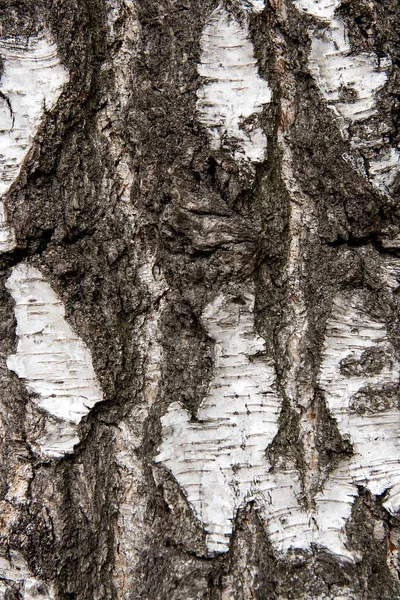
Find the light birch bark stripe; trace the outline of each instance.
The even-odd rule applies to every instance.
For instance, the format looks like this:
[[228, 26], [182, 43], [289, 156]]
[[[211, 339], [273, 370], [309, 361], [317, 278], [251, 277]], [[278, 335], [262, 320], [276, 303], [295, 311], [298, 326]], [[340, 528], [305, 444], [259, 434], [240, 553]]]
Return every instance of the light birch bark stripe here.
[[221, 148], [229, 150], [237, 161], [262, 162], [265, 157], [267, 142], [266, 136], [258, 124], [257, 116], [271, 100], [271, 91], [266, 81], [258, 75], [257, 62], [254, 56], [253, 46], [249, 38], [248, 24], [245, 20], [241, 25], [220, 5], [213, 11], [203, 32], [201, 40], [201, 61], [198, 68], [199, 73], [204, 79], [204, 83], [197, 92], [198, 98], [197, 106], [200, 122], [206, 126], [210, 137], [211, 148], [217, 150]]
[[346, 544], [345, 526], [350, 517], [353, 503], [358, 494], [357, 486], [362, 485], [378, 496], [387, 490], [389, 495], [383, 505], [393, 514], [400, 509], [400, 413], [398, 405], [398, 393], [400, 365], [386, 331], [385, 324], [368, 316], [365, 309], [365, 297], [360, 293], [338, 295], [335, 300], [333, 314], [327, 325], [324, 353], [320, 376], [320, 385], [325, 394], [328, 406], [337, 423], [340, 433], [353, 444], [353, 456], [339, 465], [333, 472], [323, 490], [316, 498], [319, 525], [327, 546], [336, 549], [336, 553], [345, 552]]
[[256, 13], [258, 12], [262, 12], [264, 10], [265, 6], [264, 0], [243, 0], [242, 4], [245, 9], [249, 8], [251, 10]]
[[65, 319], [65, 311], [62, 302], [38, 269], [24, 262], [13, 268], [6, 285], [15, 302], [15, 314], [17, 322], [16, 333], [18, 337], [17, 351], [7, 359], [7, 367], [16, 373], [25, 382], [27, 389], [32, 395], [32, 403], [54, 419], [48, 419], [48, 433], [37, 442], [42, 453], [48, 456], [58, 457], [73, 451], [73, 447], [79, 440], [77, 433], [77, 426], [81, 420], [97, 402], [102, 401], [102, 392], [93, 367], [90, 353], [86, 345], [75, 333]]
[[272, 364], [256, 354], [264, 350], [264, 341], [254, 332], [254, 295], [244, 294], [245, 304], [238, 304], [222, 295], [216, 298], [204, 311], [202, 321], [207, 331], [215, 341], [215, 357], [214, 374], [209, 390], [194, 421], [179, 401], [171, 404], [162, 420], [162, 441], [156, 461], [163, 464], [174, 476], [182, 488], [193, 511], [205, 529], [207, 550], [210, 555], [227, 552], [237, 509], [254, 500], [275, 550], [281, 555], [297, 549], [309, 551], [312, 543], [318, 543], [318, 528], [314, 513], [305, 511], [300, 502], [301, 488], [298, 473], [293, 469], [272, 471], [265, 452], [278, 432], [278, 421], [281, 408], [281, 398], [275, 387], [275, 372]]
[[[326, 396], [328, 406], [343, 436], [349, 437], [354, 446], [354, 455], [339, 466], [325, 483], [322, 491], [315, 497], [314, 508], [305, 510], [300, 501], [301, 486], [297, 472], [277, 470], [272, 474], [265, 452], [278, 430], [280, 398], [274, 386], [275, 378], [273, 366], [254, 357], [263, 347], [263, 342], [254, 331], [253, 298], [248, 293], [245, 305], [236, 305], [221, 295], [208, 306], [202, 318], [205, 328], [216, 341], [214, 377], [195, 421], [179, 402], [172, 403], [162, 421], [162, 443], [156, 460], [168, 468], [181, 486], [194, 513], [205, 528], [208, 553], [227, 552], [237, 509], [254, 499], [274, 548], [281, 555], [295, 550], [311, 551], [313, 545], [325, 548], [343, 560], [354, 562], [360, 557], [348, 547], [345, 530], [360, 484], [376, 495], [389, 490], [385, 506], [392, 514], [400, 509], [400, 452], [399, 435], [400, 413], [396, 401], [400, 366], [388, 337], [384, 323], [373, 320], [367, 315], [362, 297], [357, 294], [336, 297], [332, 316], [328, 323], [319, 384]], [[371, 406], [362, 414], [362, 393], [370, 391], [373, 399]], [[387, 264], [383, 270], [385, 281], [394, 277], [395, 265]], [[387, 402], [378, 399], [386, 393], [390, 397]]]
[[203, 523], [207, 536], [207, 548], [210, 554], [227, 551], [237, 508], [254, 499], [260, 505], [267, 507], [269, 527], [272, 536], [282, 548], [292, 540], [290, 532], [285, 534], [286, 523], [292, 526], [291, 511], [299, 511], [296, 496], [299, 491], [298, 479], [294, 473], [282, 474], [280, 479], [269, 475], [269, 465], [264, 452], [277, 434], [281, 401], [274, 386], [275, 375], [273, 366], [257, 354], [264, 351], [264, 340], [254, 332], [254, 296], [248, 293], [242, 296], [242, 305], [220, 294], [204, 311], [202, 321], [207, 331], [215, 341], [215, 372], [209, 391], [202, 404], [195, 421], [191, 420], [189, 414], [179, 402], [174, 402], [162, 420], [162, 443], [156, 461], [162, 463], [169, 469], [183, 489], [196, 516]]
[[[387, 72], [391, 65], [390, 58], [378, 58], [376, 54], [364, 52], [359, 54], [352, 53], [346, 30], [344, 21], [335, 15], [335, 11], [340, 5], [340, 0], [293, 0], [298, 9], [328, 23], [328, 27], [322, 32], [316, 28], [311, 28], [312, 45], [309, 60], [309, 69], [328, 105], [336, 116], [343, 136], [349, 140], [352, 151], [347, 158], [361, 173], [369, 178], [372, 184], [384, 194], [390, 193], [391, 188], [400, 170], [400, 152], [397, 147], [391, 146], [389, 138], [391, 127], [381, 119], [373, 121], [370, 117], [379, 116], [376, 93], [383, 88], [388, 78]], [[357, 127], [350, 132], [348, 126], [357, 122]]]
[[[48, 33], [44, 31], [38, 36], [33, 36], [26, 40], [22, 38], [14, 38], [0, 39], [0, 53], [4, 66], [4, 71], [1, 77], [0, 90], [0, 197], [6, 193], [18, 176], [22, 165], [29, 151], [42, 120], [43, 114], [54, 107], [61, 93], [63, 86], [68, 80], [68, 73], [60, 62], [55, 44], [51, 39]], [[11, 251], [15, 246], [15, 236], [11, 227], [7, 224], [4, 205], [0, 200], [0, 252]]]

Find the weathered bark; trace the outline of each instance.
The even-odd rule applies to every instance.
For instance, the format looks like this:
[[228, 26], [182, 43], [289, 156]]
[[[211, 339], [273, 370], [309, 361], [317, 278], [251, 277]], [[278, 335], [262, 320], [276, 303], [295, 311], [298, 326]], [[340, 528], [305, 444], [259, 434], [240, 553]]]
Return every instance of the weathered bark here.
[[399, 121], [400, 9], [397, 0], [222, 0], [1, 0], [0, 197], [1, 336], [0, 597], [6, 599], [146, 600], [399, 599], [400, 489], [400, 340]]

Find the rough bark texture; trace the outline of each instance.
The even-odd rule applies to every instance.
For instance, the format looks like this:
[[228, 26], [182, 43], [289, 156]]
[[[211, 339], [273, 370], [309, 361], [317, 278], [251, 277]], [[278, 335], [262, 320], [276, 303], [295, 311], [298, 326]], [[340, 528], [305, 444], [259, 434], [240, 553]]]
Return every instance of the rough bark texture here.
[[0, 597], [9, 600], [262, 600], [315, 599], [394, 600], [400, 597], [400, 442], [400, 355], [399, 104], [400, 82], [400, 6], [393, 0], [257, 0], [0, 0], [0, 146], [1, 158], [0, 263]]

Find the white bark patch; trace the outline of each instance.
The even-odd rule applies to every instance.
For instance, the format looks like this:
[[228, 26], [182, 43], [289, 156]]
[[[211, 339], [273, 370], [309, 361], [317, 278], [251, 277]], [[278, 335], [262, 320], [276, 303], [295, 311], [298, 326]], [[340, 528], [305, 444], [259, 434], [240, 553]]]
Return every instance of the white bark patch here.
[[215, 370], [209, 391], [202, 404], [195, 420], [191, 420], [189, 413], [179, 402], [174, 402], [162, 419], [162, 444], [155, 460], [162, 463], [174, 476], [182, 488], [193, 511], [205, 529], [207, 548], [210, 555], [228, 551], [236, 511], [250, 501], [254, 501], [275, 549], [281, 556], [298, 549], [309, 551], [313, 542], [336, 550], [318, 529], [318, 514], [304, 510], [299, 499], [301, 490], [298, 474], [294, 469], [272, 471], [266, 456], [266, 450], [277, 433], [281, 399], [275, 388], [274, 367], [256, 354], [264, 349], [264, 341], [254, 332], [253, 296], [247, 293], [244, 305], [235, 304], [221, 295], [206, 308], [202, 320], [206, 329], [215, 341]]
[[[212, 13], [202, 35], [201, 42], [201, 62], [198, 69], [199, 73], [205, 80], [203, 86], [197, 91], [198, 99], [197, 106], [200, 122], [206, 126], [209, 132], [212, 149], [226, 148], [231, 151], [235, 159], [239, 161], [263, 162], [268, 140], [259, 125], [257, 116], [271, 100], [271, 91], [266, 81], [258, 75], [257, 65], [249, 35], [247, 23], [239, 24], [226, 10], [219, 6]], [[260, 9], [260, 3], [254, 2], [254, 9]]]
[[228, 551], [235, 513], [248, 502], [254, 500], [274, 548], [282, 556], [293, 550], [310, 551], [313, 546], [323, 547], [343, 560], [355, 562], [359, 556], [348, 548], [345, 530], [360, 485], [364, 485], [374, 494], [382, 494], [386, 489], [390, 490], [385, 506], [392, 514], [400, 509], [400, 444], [397, 435], [400, 417], [396, 398], [400, 364], [396, 359], [384, 324], [368, 317], [357, 294], [347, 299], [341, 296], [336, 299], [333, 314], [328, 324], [319, 384], [325, 392], [330, 411], [337, 420], [340, 432], [352, 441], [355, 456], [341, 464], [331, 475], [322, 490], [315, 498], [315, 509], [305, 510], [300, 501], [301, 488], [297, 472], [293, 470], [272, 472], [265, 452], [277, 433], [281, 399], [274, 386], [275, 377], [273, 367], [256, 354], [263, 350], [263, 340], [254, 332], [253, 297], [247, 294], [244, 305], [235, 304], [221, 295], [205, 309], [202, 320], [208, 332], [215, 340], [215, 371], [209, 390], [194, 421], [180, 402], [174, 402], [162, 419], [162, 441], [156, 462], [161, 462], [174, 476], [182, 488], [193, 511], [204, 527], [208, 552], [212, 554]]
[[174, 402], [162, 419], [163, 439], [156, 461], [161, 462], [171, 471], [183, 489], [196, 516], [203, 523], [207, 536], [207, 549], [211, 553], [228, 551], [233, 520], [239, 507], [255, 499], [259, 507], [264, 507], [268, 514], [268, 527], [274, 542], [282, 549], [292, 546], [292, 510], [299, 511], [295, 492], [299, 491], [297, 477], [292, 473], [281, 474], [280, 481], [268, 472], [270, 467], [264, 453], [278, 431], [278, 418], [280, 410], [280, 399], [274, 387], [274, 367], [256, 354], [264, 351], [264, 340], [254, 332], [253, 295], [245, 294], [243, 304], [236, 304], [221, 295], [208, 306], [203, 314], [203, 324], [215, 341], [215, 373], [209, 391], [200, 408], [195, 422], [180, 402]]
[[337, 8], [340, 6], [341, 0], [294, 0], [294, 4], [301, 10], [307, 13], [323, 20], [330, 21], [334, 18], [334, 14]]
[[[367, 119], [377, 112], [375, 94], [386, 82], [387, 76], [379, 64], [377, 56], [373, 54], [352, 55], [350, 46], [343, 21], [339, 19], [332, 19], [330, 27], [322, 38], [313, 37], [310, 59], [310, 71], [315, 78], [324, 97], [337, 115], [344, 118], [343, 126], [346, 127], [348, 122]], [[352, 96], [351, 100], [342, 99], [347, 89]]]
[[324, 391], [329, 409], [337, 421], [339, 432], [353, 443], [354, 455], [343, 463], [332, 473], [326, 486], [316, 499], [319, 525], [325, 536], [325, 544], [336, 554], [346, 553], [346, 538], [344, 528], [350, 516], [353, 503], [358, 494], [357, 485], [365, 486], [373, 494], [378, 495], [389, 489], [384, 505], [392, 514], [400, 509], [400, 444], [398, 434], [400, 422], [400, 412], [397, 405], [397, 393], [400, 365], [395, 356], [394, 349], [388, 337], [385, 324], [370, 318], [363, 307], [363, 299], [359, 293], [350, 296], [340, 295], [335, 299], [333, 314], [327, 325], [324, 353], [320, 376], [320, 386]]
[[264, 0], [244, 0], [243, 2], [243, 6], [246, 10], [248, 8], [254, 12], [261, 12], [264, 10], [265, 6]]
[[82, 419], [96, 403], [102, 400], [102, 393], [93, 367], [90, 353], [84, 342], [76, 335], [65, 319], [65, 311], [62, 302], [38, 269], [30, 265], [21, 263], [13, 269], [5, 285], [14, 299], [18, 341], [17, 352], [9, 357], [7, 361], [8, 368], [16, 373], [24, 381], [29, 392], [33, 395], [32, 403], [48, 414], [46, 426], [48, 433], [37, 441], [40, 450], [45, 456], [58, 457], [73, 451], [73, 447], [79, 440], [76, 427]]
[[23, 556], [18, 551], [11, 551], [8, 559], [0, 555], [0, 598], [3, 599], [10, 597], [9, 593], [14, 597], [13, 591], [17, 591], [19, 596], [23, 600], [54, 600], [55, 596], [53, 590], [46, 584], [35, 577], [31, 573]]
[[[50, 111], [58, 100], [63, 86], [68, 80], [68, 73], [59, 62], [56, 45], [44, 31], [41, 35], [27, 39], [17, 38], [0, 39], [0, 53], [4, 66], [4, 71], [1, 77], [0, 90], [3, 96], [0, 100], [0, 197], [6, 193], [18, 176], [23, 162], [27, 155], [40, 125], [45, 111]], [[0, 252], [12, 250], [15, 246], [15, 237], [12, 228], [7, 224], [4, 206], [0, 200]]]
[[[390, 58], [380, 59], [373, 53], [352, 54], [350, 45], [343, 20], [334, 16], [335, 9], [340, 5], [340, 0], [294, 0], [295, 5], [302, 11], [328, 22], [329, 26], [322, 32], [315, 30], [311, 30], [312, 44], [309, 62], [310, 71], [329, 107], [336, 116], [343, 136], [349, 139], [352, 148], [359, 152], [358, 157], [349, 157], [352, 164], [370, 179], [371, 183], [382, 192], [387, 194], [400, 170], [400, 150], [390, 146], [387, 128], [384, 123], [370, 127], [366, 122], [371, 117], [378, 114], [376, 98], [376, 94], [385, 84], [387, 80], [386, 70], [391, 66]], [[359, 122], [358, 133], [349, 134], [349, 124]]]

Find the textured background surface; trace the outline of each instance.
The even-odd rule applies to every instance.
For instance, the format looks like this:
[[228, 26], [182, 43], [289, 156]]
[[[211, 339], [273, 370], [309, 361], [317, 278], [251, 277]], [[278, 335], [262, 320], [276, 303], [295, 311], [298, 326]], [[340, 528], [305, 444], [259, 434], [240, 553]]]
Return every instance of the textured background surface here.
[[[379, 188], [370, 173], [370, 151], [399, 147], [400, 9], [397, 0], [343, 0], [336, 14], [349, 35], [350, 56], [372, 56], [384, 66], [388, 81], [374, 96], [375, 112], [369, 125], [353, 122], [348, 140], [309, 68], [313, 36], [330, 35], [330, 24], [303, 12], [300, 1], [270, 0], [263, 11], [260, 2], [225, 1], [222, 6], [251, 37], [259, 76], [269, 84], [270, 101], [242, 126], [263, 131], [268, 143], [264, 162], [239, 161], [232, 138], [216, 149], [198, 113], [198, 93], [206, 85], [199, 72], [203, 32], [218, 4], [210, 0], [3, 0], [0, 5], [2, 39], [36, 36], [45, 25], [57, 46], [59, 57], [69, 77], [53, 110], [47, 109], [19, 175], [3, 198], [9, 224], [15, 230], [16, 247], [0, 255], [0, 431], [0, 593], [6, 599], [139, 600], [395, 599], [400, 597], [398, 550], [400, 531], [392, 494], [350, 476], [355, 497], [341, 539], [353, 559], [344, 561], [333, 545], [323, 548], [316, 533], [310, 546], [285, 553], [273, 544], [256, 498], [242, 504], [234, 520], [228, 553], [207, 553], [206, 532], [172, 474], [155, 460], [163, 443], [161, 419], [176, 401], [194, 421], [215, 375], [215, 342], [204, 323], [204, 310], [221, 294], [238, 300], [255, 290], [254, 331], [266, 341], [261, 360], [273, 365], [281, 406], [279, 431], [264, 453], [271, 474], [293, 472], [299, 483], [298, 503], [302, 514], [313, 515], [331, 474], [354, 462], [355, 440], [339, 424], [321, 368], [328, 346], [338, 350], [332, 333], [341, 299], [348, 299], [343, 322], [352, 324], [351, 297], [361, 298], [357, 309], [384, 334], [373, 354], [348, 358], [340, 367], [343, 377], [361, 375], [378, 388], [356, 397], [363, 418], [375, 420], [399, 411], [396, 366], [400, 344], [398, 286], [399, 258], [399, 182], [394, 175], [390, 191]], [[14, 302], [5, 283], [21, 261], [39, 270], [65, 308], [65, 320], [89, 351], [103, 397], [79, 423], [75, 451], [55, 460], [40, 454], [35, 445], [53, 417], [39, 409], [38, 397], [31, 397], [23, 379], [7, 368], [7, 359], [18, 351]], [[351, 102], [353, 91], [347, 87], [339, 92], [344, 103]], [[358, 137], [371, 144], [366, 151], [350, 142]], [[391, 374], [384, 390], [379, 372]]]

